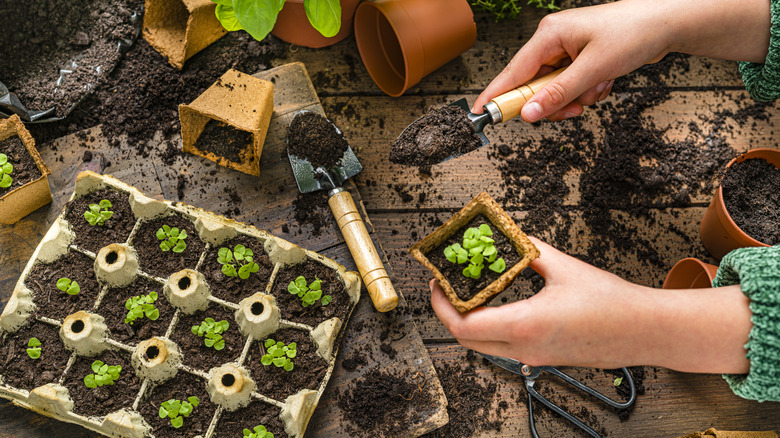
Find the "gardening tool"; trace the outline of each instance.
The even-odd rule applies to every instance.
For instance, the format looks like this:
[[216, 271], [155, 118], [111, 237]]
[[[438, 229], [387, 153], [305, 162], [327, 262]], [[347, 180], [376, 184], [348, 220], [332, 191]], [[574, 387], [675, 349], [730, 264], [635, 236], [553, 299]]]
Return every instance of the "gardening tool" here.
[[631, 392], [628, 400], [624, 402], [615, 401], [569, 376], [556, 368], [549, 366], [530, 367], [514, 359], [501, 357], [480, 353], [487, 360], [513, 373], [523, 376], [528, 396], [529, 423], [531, 432], [533, 438], [539, 438], [535, 425], [532, 400], [535, 399], [556, 413], [583, 430], [592, 437], [597, 438], [601, 437], [598, 433], [584, 423], [544, 397], [534, 387], [535, 382], [542, 372], [547, 372], [558, 377], [567, 383], [582, 391], [615, 408], [625, 409], [632, 405], [636, 398], [636, 392], [631, 374], [626, 368], [621, 368]]
[[[342, 186], [347, 180], [362, 171], [362, 166], [349, 145], [338, 164], [329, 169], [322, 167], [315, 167], [308, 161], [287, 152], [300, 193], [307, 193], [320, 190], [328, 190], [328, 203], [342, 233], [375, 307], [379, 312], [386, 312], [396, 307], [399, 299], [351, 195]], [[300, 115], [310, 111], [302, 110], [295, 113], [293, 120]], [[329, 121], [340, 135], [342, 132]]]

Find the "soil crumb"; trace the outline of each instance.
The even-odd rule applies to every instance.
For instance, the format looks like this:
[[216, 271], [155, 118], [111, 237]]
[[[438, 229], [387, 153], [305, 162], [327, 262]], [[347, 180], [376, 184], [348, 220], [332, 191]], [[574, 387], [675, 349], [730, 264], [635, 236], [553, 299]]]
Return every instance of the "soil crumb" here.
[[762, 158], [757, 158], [735, 163], [731, 168], [726, 171], [721, 184], [723, 189], [723, 196], [726, 209], [736, 224], [747, 234], [757, 240], [769, 245], [775, 245], [780, 243], [780, 191], [777, 190], [780, 185], [780, 170]]
[[312, 112], [307, 112], [296, 115], [289, 127], [288, 134], [288, 153], [309, 161], [315, 168], [320, 166], [328, 169], [334, 166], [339, 162], [349, 146], [347, 141], [335, 125], [323, 116]]

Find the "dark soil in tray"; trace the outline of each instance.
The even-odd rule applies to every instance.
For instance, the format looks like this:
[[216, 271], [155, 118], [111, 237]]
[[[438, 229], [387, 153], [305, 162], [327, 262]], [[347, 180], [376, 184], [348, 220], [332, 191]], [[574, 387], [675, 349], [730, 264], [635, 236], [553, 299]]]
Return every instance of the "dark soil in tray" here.
[[[333, 317], [337, 317], [344, 321], [351, 304], [350, 299], [340, 278], [335, 270], [314, 261], [307, 262], [280, 269], [274, 282], [272, 293], [276, 298], [278, 306], [281, 311], [281, 317], [288, 320], [313, 326]], [[287, 288], [290, 282], [296, 279], [300, 274], [307, 279], [307, 285], [314, 281], [315, 277], [321, 280], [323, 295], [331, 295], [334, 300], [327, 306], [321, 306], [321, 300], [310, 306], [304, 308], [299, 297], [290, 293]]]
[[252, 133], [238, 129], [227, 124], [216, 120], [210, 120], [207, 124], [195, 143], [195, 147], [202, 151], [209, 152], [227, 159], [235, 163], [242, 162], [240, 153], [247, 150], [247, 148], [251, 148], [253, 139]]
[[317, 390], [327, 371], [327, 362], [317, 355], [315, 345], [307, 332], [295, 329], [281, 329], [268, 337], [288, 344], [294, 341], [297, 345], [297, 354], [293, 361], [294, 367], [292, 371], [288, 372], [273, 365], [263, 366], [261, 362], [261, 358], [265, 351], [262, 343], [266, 340], [254, 342], [251, 347], [245, 365], [251, 372], [257, 386], [257, 392], [270, 398], [281, 401], [303, 389]]
[[504, 258], [506, 265], [506, 271], [519, 262], [522, 258], [510, 240], [500, 232], [498, 228], [482, 215], [478, 215], [465, 226], [461, 228], [440, 245], [426, 254], [431, 263], [436, 266], [449, 282], [460, 299], [466, 301], [500, 277], [504, 273], [497, 273], [489, 269], [487, 261], [478, 279], [466, 278], [462, 273], [463, 269], [468, 266], [468, 262], [461, 264], [451, 263], [444, 255], [444, 249], [454, 243], [463, 244], [463, 233], [470, 227], [478, 227], [483, 224], [488, 224], [493, 232], [494, 245], [498, 254], [497, 258]]
[[252, 429], [259, 425], [265, 426], [268, 431], [274, 434], [274, 438], [287, 438], [288, 436], [284, 430], [284, 426], [279, 417], [281, 409], [275, 406], [259, 401], [253, 401], [249, 406], [237, 410], [233, 412], [223, 412], [222, 416], [218, 423], [216, 430], [215, 437], [222, 438], [229, 438], [242, 437], [244, 429], [254, 430]]
[[[245, 339], [240, 332], [239, 327], [234, 319], [232, 311], [216, 304], [211, 304], [207, 310], [197, 312], [192, 315], [181, 313], [178, 321], [171, 336], [171, 340], [177, 344], [183, 356], [182, 361], [194, 368], [207, 372], [212, 368], [238, 359], [244, 347]], [[209, 316], [218, 322], [225, 319], [229, 324], [229, 328], [222, 335], [225, 342], [225, 348], [219, 351], [205, 346], [204, 339], [191, 331], [192, 326], [199, 325]]]
[[[210, 400], [207, 390], [207, 381], [183, 371], [179, 371], [175, 377], [153, 388], [144, 396], [143, 400], [139, 405], [139, 411], [146, 421], [150, 425], [155, 436], [169, 438], [192, 437], [198, 435], [204, 436], [214, 415], [216, 407]], [[158, 414], [161, 404], [171, 399], [183, 401], [192, 396], [198, 397], [199, 403], [188, 417], [184, 418], [184, 423], [182, 427], [177, 429], [172, 426], [169, 418], [161, 419]]]
[[[269, 257], [265, 254], [262, 242], [254, 238], [239, 234], [234, 238], [220, 245], [212, 246], [208, 253], [199, 271], [203, 273], [206, 278], [214, 296], [231, 302], [238, 303], [243, 299], [258, 292], [265, 292], [273, 269], [273, 265]], [[221, 264], [217, 261], [219, 248], [228, 247], [232, 252], [239, 243], [253, 251], [254, 262], [260, 266], [258, 272], [253, 273], [245, 281], [237, 277], [226, 277], [221, 270]]]
[[[49, 264], [35, 264], [24, 283], [33, 293], [33, 300], [36, 305], [38, 315], [61, 321], [67, 316], [80, 310], [91, 311], [101, 288], [97, 281], [93, 270], [94, 260], [87, 256], [75, 251], [71, 251], [54, 262]], [[67, 278], [77, 282], [81, 291], [76, 295], [70, 295], [57, 288], [57, 281], [61, 278]]]
[[729, 214], [734, 221], [746, 234], [759, 241], [769, 245], [775, 245], [780, 243], [780, 181], [780, 170], [763, 158], [749, 159], [736, 163], [726, 171], [722, 181], [724, 203]]
[[[67, 373], [63, 385], [67, 388], [74, 403], [74, 412], [88, 416], [104, 416], [112, 412], [125, 408], [130, 409], [137, 396], [141, 386], [141, 382], [136, 375], [131, 363], [129, 354], [125, 352], [107, 351], [93, 358], [78, 357]], [[122, 367], [119, 378], [111, 385], [94, 388], [87, 388], [84, 383], [84, 378], [88, 375], [93, 373], [91, 366], [95, 360], [99, 360], [110, 366], [118, 365]]]
[[[139, 277], [127, 287], [116, 289], [109, 289], [103, 298], [96, 312], [105, 318], [105, 322], [111, 333], [111, 337], [116, 340], [133, 345], [143, 340], [156, 336], [164, 335], [175, 312], [174, 308], [169, 304], [163, 294], [163, 288], [161, 284]], [[133, 321], [132, 325], [124, 322], [129, 310], [125, 307], [125, 301], [134, 296], [146, 295], [153, 291], [158, 293], [158, 298], [154, 304], [159, 313], [159, 318], [153, 322], [145, 316]]]
[[[134, 234], [132, 245], [137, 251], [141, 269], [145, 272], [165, 279], [172, 274], [187, 268], [194, 270], [206, 245], [201, 241], [193, 223], [184, 217], [174, 213], [174, 215], [143, 222], [139, 226], [139, 230]], [[160, 247], [160, 241], [156, 236], [157, 231], [165, 224], [172, 228], [177, 227], [180, 231], [185, 230], [187, 234], [185, 241], [186, 247], [182, 253], [176, 253], [172, 251], [163, 251]]]
[[459, 107], [451, 106], [446, 106], [438, 108], [431, 107], [425, 115], [405, 129], [394, 142], [389, 157], [390, 161], [399, 164], [414, 166], [429, 166], [435, 164], [452, 155], [460, 155], [471, 151], [481, 146], [481, 141], [468, 117], [468, 113]]
[[13, 180], [11, 184], [8, 188], [0, 188], [0, 197], [11, 191], [29, 182], [36, 180], [42, 176], [34, 160], [18, 136], [13, 136], [4, 140], [0, 141], [0, 153], [5, 154], [13, 167], [13, 172], [9, 175]]
[[[59, 336], [59, 328], [33, 319], [32, 323], [22, 328], [15, 333], [6, 336], [0, 349], [0, 373], [3, 377], [3, 383], [13, 387], [28, 390], [50, 383], [56, 383], [65, 368], [70, 355]], [[37, 359], [31, 359], [27, 353], [28, 341], [35, 336], [41, 343], [41, 356]]]
[[341, 133], [337, 131], [335, 126], [323, 116], [312, 112], [307, 112], [298, 115], [294, 118], [288, 129], [287, 137], [288, 141], [288, 152], [292, 155], [309, 161], [315, 169], [320, 166], [328, 169], [339, 163], [344, 153], [349, 146], [347, 141]]
[[[106, 188], [88, 194], [69, 203], [66, 207], [67, 211], [66, 218], [71, 225], [76, 236], [73, 244], [97, 254], [101, 248], [112, 243], [125, 243], [136, 221], [127, 198], [129, 194]], [[104, 199], [108, 199], [112, 204], [111, 210], [114, 214], [102, 225], [91, 226], [84, 217], [84, 213], [89, 210], [89, 205], [98, 203]]]

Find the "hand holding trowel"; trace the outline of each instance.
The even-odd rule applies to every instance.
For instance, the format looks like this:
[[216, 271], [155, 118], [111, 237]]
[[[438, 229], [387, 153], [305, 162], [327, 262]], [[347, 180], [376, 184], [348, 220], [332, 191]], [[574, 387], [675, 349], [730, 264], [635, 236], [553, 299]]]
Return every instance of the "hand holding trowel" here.
[[[295, 125], [307, 119], [313, 124], [305, 128], [304, 135], [295, 135], [288, 133], [288, 155], [299, 190], [304, 193], [327, 189], [329, 197], [328, 202], [375, 307], [379, 312], [386, 312], [396, 307], [399, 299], [350, 193], [342, 187], [343, 183], [360, 172], [363, 168], [337, 127], [325, 118], [311, 111], [302, 110], [295, 114], [290, 125], [290, 131], [301, 132], [302, 125]], [[320, 156], [322, 161], [330, 164], [313, 166], [308, 154], [315, 155], [322, 154], [321, 144], [299, 144], [319, 135], [322, 139], [328, 137], [343, 146], [340, 156]]]

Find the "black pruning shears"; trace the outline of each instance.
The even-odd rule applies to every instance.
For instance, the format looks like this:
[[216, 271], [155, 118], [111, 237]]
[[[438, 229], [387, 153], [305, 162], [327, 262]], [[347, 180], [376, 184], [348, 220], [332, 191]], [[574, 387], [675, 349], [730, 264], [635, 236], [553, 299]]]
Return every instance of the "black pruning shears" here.
[[528, 406], [530, 430], [533, 438], [539, 438], [535, 426], [532, 401], [534, 399], [583, 430], [594, 438], [602, 438], [599, 434], [580, 420], [550, 401], [539, 393], [534, 387], [536, 379], [545, 371], [561, 379], [570, 385], [590, 395], [612, 407], [620, 409], [625, 409], [629, 407], [635, 402], [636, 394], [632, 376], [627, 368], [621, 368], [631, 392], [628, 400], [623, 402], [613, 400], [555, 368], [550, 366], [543, 366], [533, 367], [522, 363], [514, 359], [501, 357], [480, 353], [487, 360], [513, 373], [521, 375], [524, 379], [528, 397]]

